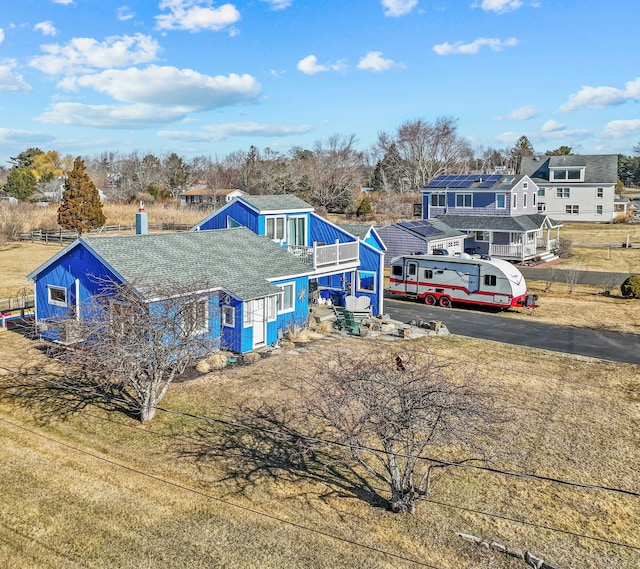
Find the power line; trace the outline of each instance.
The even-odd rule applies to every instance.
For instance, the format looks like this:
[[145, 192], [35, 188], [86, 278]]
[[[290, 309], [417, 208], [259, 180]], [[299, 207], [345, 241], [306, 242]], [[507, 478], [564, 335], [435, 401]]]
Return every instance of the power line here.
[[[488, 466], [444, 460], [437, 457], [402, 453], [396, 453], [395, 457], [407, 459], [416, 459], [433, 463], [443, 466], [484, 471], [511, 477], [549, 482], [576, 488], [605, 491], [636, 497], [640, 497], [640, 492], [602, 485], [565, 480], [557, 477], [540, 475], [531, 473], [511, 471]], [[244, 424], [239, 422], [179, 411], [157, 406], [156, 410], [171, 414], [209, 422], [270, 434], [291, 436], [291, 434], [281, 430]], [[313, 436], [298, 435], [298, 439], [305, 441], [326, 444], [343, 448], [369, 452], [382, 455], [387, 454], [383, 449], [362, 445], [355, 445]], [[89, 390], [59, 382], [38, 377], [33, 375], [2, 368], [8, 371], [29, 377], [52, 384], [62, 386], [75, 391], [80, 391], [130, 406], [130, 401], [93, 390]]]
[[173, 481], [140, 470], [74, 446], [38, 432], [0, 417], [0, 421], [15, 428], [19, 429], [74, 451], [91, 457], [95, 459], [153, 480], [206, 498], [246, 512], [266, 518], [279, 523], [288, 525], [297, 529], [315, 534], [381, 554], [403, 561], [431, 569], [442, 569], [428, 563], [358, 542], [317, 529], [264, 512], [225, 500], [200, 490], [188, 487]]

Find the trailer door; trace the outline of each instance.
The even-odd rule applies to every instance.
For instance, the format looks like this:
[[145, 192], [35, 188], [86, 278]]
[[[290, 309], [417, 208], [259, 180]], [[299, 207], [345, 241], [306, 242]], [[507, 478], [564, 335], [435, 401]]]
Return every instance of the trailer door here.
[[418, 263], [414, 261], [410, 261], [406, 263], [405, 278], [406, 293], [413, 295], [413, 294], [417, 295], [418, 291]]

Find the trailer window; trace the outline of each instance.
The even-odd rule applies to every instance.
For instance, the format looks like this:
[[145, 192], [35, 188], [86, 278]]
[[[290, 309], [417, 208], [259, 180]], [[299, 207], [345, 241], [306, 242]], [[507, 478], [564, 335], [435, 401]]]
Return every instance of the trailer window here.
[[485, 275], [484, 280], [484, 284], [487, 286], [496, 286], [497, 282], [497, 280], [496, 275]]
[[407, 268], [407, 275], [410, 276], [415, 276], [417, 271], [417, 265], [412, 263], [413, 264], [409, 264]]
[[424, 278], [427, 279], [432, 279], [433, 277], [433, 271], [429, 269], [425, 269], [424, 272]]
[[395, 265], [393, 266], [392, 267], [392, 275], [395, 276], [402, 276], [403, 273], [401, 265]]

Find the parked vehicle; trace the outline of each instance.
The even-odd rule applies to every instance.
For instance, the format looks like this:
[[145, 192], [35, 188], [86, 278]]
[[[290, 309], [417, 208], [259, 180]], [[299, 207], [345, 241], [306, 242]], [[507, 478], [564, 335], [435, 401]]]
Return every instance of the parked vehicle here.
[[462, 303], [503, 308], [518, 307], [535, 308], [537, 300], [537, 295], [528, 294], [524, 277], [517, 267], [502, 259], [481, 258], [462, 253], [457, 256], [433, 255], [406, 255], [394, 258], [390, 266], [390, 283], [388, 292], [413, 298], [422, 299], [426, 304], [450, 307], [452, 303]]

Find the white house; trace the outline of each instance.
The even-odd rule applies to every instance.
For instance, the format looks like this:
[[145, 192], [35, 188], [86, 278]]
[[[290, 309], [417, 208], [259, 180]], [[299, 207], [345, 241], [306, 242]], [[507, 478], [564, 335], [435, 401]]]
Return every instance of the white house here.
[[537, 206], [538, 212], [558, 220], [570, 221], [611, 222], [621, 212], [615, 205], [615, 187], [618, 177], [618, 155], [607, 155], [528, 156], [522, 158], [520, 173], [529, 176], [538, 187]]

